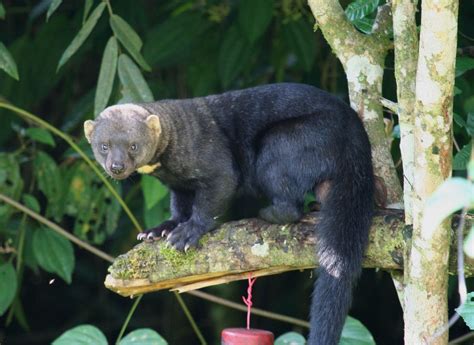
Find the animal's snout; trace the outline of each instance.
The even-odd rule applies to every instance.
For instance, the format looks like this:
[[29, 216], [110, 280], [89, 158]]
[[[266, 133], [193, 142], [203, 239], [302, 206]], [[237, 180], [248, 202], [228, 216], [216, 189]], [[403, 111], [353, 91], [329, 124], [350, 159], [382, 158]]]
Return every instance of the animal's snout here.
[[110, 169], [113, 173], [118, 175], [122, 173], [125, 169], [125, 167], [123, 163], [119, 162], [113, 162]]

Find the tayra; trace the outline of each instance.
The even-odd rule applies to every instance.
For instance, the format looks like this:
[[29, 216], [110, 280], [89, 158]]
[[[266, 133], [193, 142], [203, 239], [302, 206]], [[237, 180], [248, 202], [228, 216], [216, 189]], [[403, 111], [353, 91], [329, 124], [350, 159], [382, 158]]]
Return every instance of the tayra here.
[[85, 121], [85, 135], [92, 146], [95, 157], [109, 175], [116, 179], [124, 179], [137, 170], [151, 173], [169, 187], [171, 195], [171, 218], [157, 227], [139, 235], [140, 239], [154, 239], [165, 235], [168, 242], [178, 250], [186, 250], [191, 246], [196, 246], [202, 235], [216, 227], [216, 220], [226, 209], [233, 197], [240, 194], [265, 196], [270, 204], [259, 212], [260, 217], [271, 223], [289, 223], [298, 221], [302, 217], [304, 197], [308, 191], [324, 190], [319, 197], [322, 201], [320, 220], [316, 227], [318, 241], [317, 254], [320, 264], [311, 307], [311, 328], [308, 344], [337, 345], [351, 301], [352, 287], [361, 270], [361, 262], [367, 244], [374, 203], [373, 197], [374, 181], [369, 140], [359, 117], [349, 106], [334, 96], [309, 85], [283, 83], [262, 86], [199, 98], [176, 100], [164, 100], [153, 103], [116, 105], [105, 109], [95, 121]]

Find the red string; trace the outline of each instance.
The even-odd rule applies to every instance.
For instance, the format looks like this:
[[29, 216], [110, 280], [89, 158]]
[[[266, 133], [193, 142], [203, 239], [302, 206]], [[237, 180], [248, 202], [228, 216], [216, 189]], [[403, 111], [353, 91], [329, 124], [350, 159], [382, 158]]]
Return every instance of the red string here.
[[257, 278], [252, 278], [249, 276], [248, 280], [247, 297], [246, 299], [243, 295], [242, 298], [244, 303], [246, 304], [247, 308], [247, 329], [250, 329], [250, 320], [251, 308], [253, 304], [252, 301], [252, 291], [253, 285], [255, 282]]

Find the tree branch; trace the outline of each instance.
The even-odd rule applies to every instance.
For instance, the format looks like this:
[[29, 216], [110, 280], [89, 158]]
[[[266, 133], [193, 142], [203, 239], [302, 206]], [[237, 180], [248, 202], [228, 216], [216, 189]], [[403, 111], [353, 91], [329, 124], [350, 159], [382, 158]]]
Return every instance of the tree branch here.
[[[241, 279], [246, 279], [249, 275], [261, 276], [296, 270], [311, 268], [316, 266], [315, 249], [318, 213], [313, 213], [305, 216], [303, 220], [297, 224], [283, 225], [270, 224], [258, 219], [248, 219], [224, 224], [217, 230], [205, 236], [201, 242], [202, 249], [192, 250], [185, 254], [178, 252], [171, 248], [167, 248], [164, 241], [149, 243], [140, 243], [127, 253], [118, 257], [110, 268], [105, 283], [106, 287], [124, 296], [128, 296], [165, 289], [172, 289], [182, 292]], [[375, 267], [390, 270], [401, 270], [403, 266], [403, 254], [407, 241], [411, 236], [411, 229], [404, 226], [403, 213], [386, 210], [375, 216], [370, 235], [370, 243], [364, 261], [364, 267]], [[466, 262], [466, 273], [474, 276], [474, 260]], [[456, 270], [455, 255], [450, 267], [453, 274]], [[474, 223], [472, 217], [465, 220], [470, 224]]]

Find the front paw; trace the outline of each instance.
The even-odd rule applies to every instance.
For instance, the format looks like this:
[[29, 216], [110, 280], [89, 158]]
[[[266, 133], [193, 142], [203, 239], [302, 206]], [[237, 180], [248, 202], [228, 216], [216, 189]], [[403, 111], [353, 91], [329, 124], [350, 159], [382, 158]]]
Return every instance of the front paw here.
[[187, 221], [187, 222], [179, 224], [172, 232], [168, 234], [167, 239], [168, 244], [172, 246], [176, 249], [182, 251], [186, 251], [192, 247], [196, 247], [200, 238], [201, 238], [203, 234], [209, 230], [204, 226], [193, 221]]
[[154, 228], [140, 232], [137, 236], [137, 240], [153, 241], [160, 238], [161, 237], [167, 236], [171, 231], [177, 227], [178, 223], [172, 220], [167, 220], [158, 226]]

